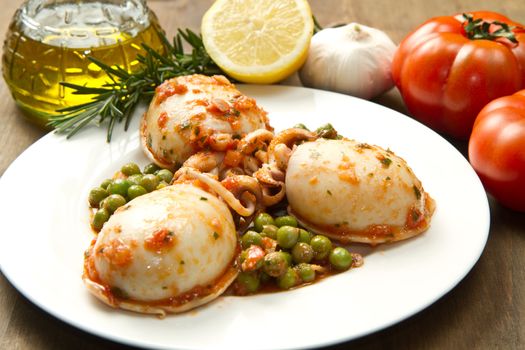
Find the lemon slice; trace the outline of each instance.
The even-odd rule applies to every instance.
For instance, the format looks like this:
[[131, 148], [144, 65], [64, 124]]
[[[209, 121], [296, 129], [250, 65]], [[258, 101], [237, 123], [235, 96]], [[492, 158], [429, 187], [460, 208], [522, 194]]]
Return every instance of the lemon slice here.
[[310, 8], [307, 0], [217, 0], [203, 16], [201, 29], [204, 45], [208, 53], [218, 66], [232, 77], [240, 81], [250, 83], [273, 83], [285, 78], [300, 68], [306, 59], [314, 25]]

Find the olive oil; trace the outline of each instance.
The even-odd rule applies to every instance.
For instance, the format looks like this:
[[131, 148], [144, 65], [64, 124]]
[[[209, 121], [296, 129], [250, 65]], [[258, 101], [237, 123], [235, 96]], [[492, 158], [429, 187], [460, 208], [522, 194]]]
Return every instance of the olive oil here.
[[5, 42], [2, 63], [3, 76], [12, 93], [13, 97], [31, 121], [44, 125], [48, 122], [50, 116], [58, 114], [57, 109], [88, 102], [92, 99], [90, 95], [74, 95], [72, 90], [60, 85], [61, 81], [93, 87], [100, 87], [109, 79], [105, 72], [86, 57], [91, 56], [111, 66], [118, 65], [130, 72], [138, 68], [137, 54], [146, 54], [140, 44], [144, 43], [161, 53], [163, 47], [159, 34], [160, 28], [154, 15], [148, 11], [143, 1], [128, 0], [107, 2], [77, 1], [70, 3], [62, 1], [48, 1], [48, 5], [41, 1], [29, 1], [17, 13], [11, 25]]

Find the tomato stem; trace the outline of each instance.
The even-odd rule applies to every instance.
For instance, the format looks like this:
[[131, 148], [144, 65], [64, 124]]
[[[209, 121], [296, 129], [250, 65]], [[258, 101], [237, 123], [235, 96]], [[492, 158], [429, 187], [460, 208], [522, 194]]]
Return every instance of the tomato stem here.
[[[515, 36], [513, 31], [516, 27], [503, 22], [497, 21], [486, 21], [480, 18], [474, 19], [472, 15], [463, 13], [463, 16], [466, 21], [464, 27], [467, 37], [472, 40], [496, 40], [500, 38], [506, 39], [515, 44], [518, 44], [518, 41]], [[499, 28], [492, 31], [490, 30], [492, 25], [498, 26]]]

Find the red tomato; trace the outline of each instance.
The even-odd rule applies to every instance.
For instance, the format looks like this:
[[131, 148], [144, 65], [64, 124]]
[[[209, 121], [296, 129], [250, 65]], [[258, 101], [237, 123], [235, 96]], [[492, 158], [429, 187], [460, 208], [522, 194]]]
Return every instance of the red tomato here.
[[475, 121], [469, 144], [469, 156], [470, 162], [483, 182], [485, 189], [504, 205], [515, 210], [525, 212], [525, 89], [513, 95], [496, 99], [483, 108]]
[[[525, 31], [522, 25], [512, 21], [503, 15], [491, 12], [471, 12], [473, 20], [480, 19], [488, 24], [484, 27], [480, 22], [477, 30], [486, 29], [485, 36], [492, 39], [473, 39], [474, 31], [465, 29], [469, 22], [461, 15], [432, 18], [423, 24], [402, 41], [393, 59], [392, 70], [393, 79], [399, 89], [408, 109], [413, 116], [437, 131], [462, 139], [467, 139], [470, 134], [474, 120], [481, 109], [489, 102], [498, 97], [509, 95], [525, 87]], [[495, 21], [510, 25], [509, 33], [514, 34], [517, 44], [501, 37], [495, 38], [498, 30], [504, 28]]]

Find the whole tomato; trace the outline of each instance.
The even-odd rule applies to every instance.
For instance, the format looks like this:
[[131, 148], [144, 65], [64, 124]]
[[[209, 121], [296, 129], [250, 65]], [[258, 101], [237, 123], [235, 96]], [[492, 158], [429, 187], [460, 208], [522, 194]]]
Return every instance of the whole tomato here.
[[525, 212], [525, 89], [513, 95], [496, 99], [482, 109], [475, 121], [469, 143], [469, 158], [472, 165], [478, 174], [486, 189], [490, 193], [505, 206], [515, 210]]
[[392, 65], [392, 75], [408, 109], [414, 117], [437, 131], [462, 139], [468, 139], [474, 120], [481, 109], [489, 102], [498, 97], [509, 95], [525, 87], [525, 31], [521, 25], [500, 14], [492, 12], [470, 12], [472, 13], [432, 18], [420, 26], [402, 41], [394, 57]]

